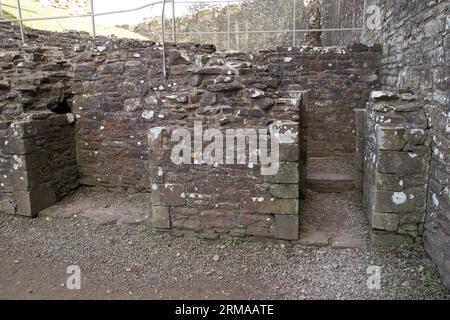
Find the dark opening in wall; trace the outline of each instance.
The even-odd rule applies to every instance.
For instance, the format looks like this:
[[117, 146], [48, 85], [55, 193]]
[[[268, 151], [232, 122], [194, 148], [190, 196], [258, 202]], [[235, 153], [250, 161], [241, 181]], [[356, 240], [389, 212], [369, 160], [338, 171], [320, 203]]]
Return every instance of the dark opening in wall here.
[[57, 114], [65, 114], [73, 112], [71, 110], [72, 107], [73, 95], [71, 94], [68, 95], [66, 95], [62, 101], [50, 108], [51, 111]]

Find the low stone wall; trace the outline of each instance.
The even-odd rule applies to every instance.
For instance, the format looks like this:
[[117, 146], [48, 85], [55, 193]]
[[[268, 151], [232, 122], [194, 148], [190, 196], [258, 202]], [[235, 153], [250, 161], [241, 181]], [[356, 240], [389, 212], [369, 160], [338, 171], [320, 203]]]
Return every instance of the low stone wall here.
[[421, 243], [424, 229], [429, 168], [431, 158], [429, 129], [423, 103], [416, 101], [416, 97], [410, 94], [403, 94], [399, 96], [386, 92], [372, 92], [372, 100], [368, 105], [367, 118], [364, 199], [371, 228], [371, 239], [373, 245], [382, 246], [397, 246], [415, 241]]
[[[306, 129], [299, 120], [307, 112], [307, 96], [300, 97], [298, 93], [287, 93], [287, 97], [274, 100], [275, 105], [272, 111], [261, 114], [261, 118], [249, 117], [244, 124], [247, 128], [238, 128], [234, 122], [204, 121], [204, 117], [194, 111], [197, 107], [188, 112], [189, 124], [185, 125], [179, 123], [192, 138], [208, 135], [208, 130], [214, 133], [214, 154], [212, 162], [198, 156], [201, 150], [193, 144], [195, 152], [186, 156], [190, 164], [176, 164], [171, 157], [179, 141], [170, 139], [176, 127], [172, 122], [163, 119], [156, 122], [157, 126], [149, 130], [150, 165], [152, 189], [152, 203], [154, 223], [157, 228], [194, 231], [207, 238], [214, 238], [222, 235], [233, 236], [259, 236], [290, 240], [299, 239], [299, 200], [305, 193], [306, 160]], [[235, 129], [273, 132], [272, 138], [279, 140], [279, 168], [273, 173], [263, 174], [261, 165], [262, 137], [258, 136], [259, 149], [255, 151], [256, 138], [253, 142], [250, 135], [238, 136], [234, 142]], [[233, 108], [236, 115], [250, 113], [248, 109], [237, 104]], [[238, 162], [235, 157], [243, 156], [238, 148], [241, 141], [245, 156], [242, 162]], [[250, 152], [259, 151], [258, 161], [250, 160]], [[295, 120], [279, 120], [281, 114], [275, 110], [284, 110], [283, 117]], [[229, 113], [229, 107], [221, 107], [220, 113]], [[204, 123], [205, 133], [195, 127]], [[207, 151], [209, 143], [205, 143], [199, 148]], [[227, 135], [231, 130], [233, 135], [231, 141]], [[269, 151], [273, 155], [269, 138]], [[192, 127], [192, 120], [198, 122]], [[190, 148], [193, 141], [187, 141]]]

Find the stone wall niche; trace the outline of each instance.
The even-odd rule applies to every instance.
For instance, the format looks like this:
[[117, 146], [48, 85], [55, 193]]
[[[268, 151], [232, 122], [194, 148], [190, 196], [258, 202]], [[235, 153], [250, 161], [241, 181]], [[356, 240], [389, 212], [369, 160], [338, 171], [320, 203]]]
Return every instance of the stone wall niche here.
[[412, 94], [397, 95], [390, 92], [372, 92], [372, 99], [368, 105], [367, 120], [367, 138], [365, 160], [364, 201], [371, 229], [371, 243], [376, 246], [399, 246], [405, 243], [421, 242], [424, 231], [427, 191], [428, 185], [429, 165], [431, 158], [429, 129], [423, 106]]

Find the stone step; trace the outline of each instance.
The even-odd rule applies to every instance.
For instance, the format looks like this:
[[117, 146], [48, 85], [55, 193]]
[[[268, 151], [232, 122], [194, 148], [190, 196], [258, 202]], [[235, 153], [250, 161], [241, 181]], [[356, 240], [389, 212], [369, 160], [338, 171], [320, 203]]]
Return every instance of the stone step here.
[[313, 172], [307, 174], [307, 188], [312, 191], [324, 193], [340, 193], [355, 190], [355, 180], [354, 176], [346, 174], [334, 173], [323, 173]]
[[352, 157], [338, 157], [334, 158], [314, 158], [308, 159], [307, 176], [307, 188], [313, 191], [323, 193], [338, 193], [351, 191], [355, 190], [355, 175]]

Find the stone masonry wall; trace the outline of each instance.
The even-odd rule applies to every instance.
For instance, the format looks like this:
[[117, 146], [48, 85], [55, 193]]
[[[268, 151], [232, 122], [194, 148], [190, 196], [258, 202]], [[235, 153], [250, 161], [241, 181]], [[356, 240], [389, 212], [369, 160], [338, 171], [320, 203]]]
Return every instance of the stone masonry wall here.
[[[269, 67], [255, 63], [251, 55], [232, 52], [226, 53], [214, 52], [214, 47], [189, 45], [167, 46], [168, 80], [164, 79], [161, 66], [162, 48], [153, 43], [118, 40], [81, 51], [74, 59], [74, 113], [77, 120], [77, 149], [81, 183], [87, 185], [99, 185], [109, 188], [121, 188], [128, 191], [146, 191], [152, 193], [153, 214], [155, 226], [162, 229], [194, 230], [207, 237], [214, 237], [220, 234], [267, 236], [289, 239], [298, 239], [299, 198], [304, 186], [306, 159], [306, 122], [301, 122], [301, 107], [306, 104], [306, 97], [300, 100], [300, 93], [279, 91], [279, 80], [271, 76]], [[281, 171], [269, 181], [257, 173], [260, 169], [257, 163], [247, 163], [240, 165], [174, 165], [169, 157], [174, 145], [169, 143], [171, 133], [178, 128], [192, 129], [195, 121], [201, 121], [204, 130], [214, 128], [224, 132], [228, 129], [268, 129], [274, 126], [286, 127], [296, 138], [291, 145], [281, 145]]]
[[[100, 38], [92, 39], [71, 32], [64, 43], [61, 34], [37, 33], [27, 29], [26, 36], [31, 44], [53, 40], [61, 46], [61, 50], [49, 50], [51, 63], [41, 62], [56, 73], [48, 72], [54, 92], [41, 96], [41, 83], [24, 90], [42, 99], [43, 104], [31, 105], [30, 110], [59, 110], [70, 105], [76, 125], [77, 165], [82, 185], [98, 186], [130, 192], [152, 192], [154, 174], [161, 171], [151, 161], [152, 150], [148, 142], [148, 129], [160, 126], [168, 128], [191, 127], [193, 119], [203, 119], [205, 128], [268, 128], [277, 123], [282, 127], [298, 126], [296, 134], [304, 141], [293, 147], [282, 146], [283, 152], [288, 152], [280, 173], [286, 176], [281, 180], [270, 183], [250, 172], [248, 167], [225, 171], [224, 175], [231, 184], [242, 179], [237, 205], [227, 207], [234, 196], [229, 189], [211, 189], [209, 205], [197, 212], [202, 224], [195, 228], [199, 233], [210, 228], [207, 222], [217, 220], [218, 216], [202, 214], [206, 209], [219, 210], [231, 210], [232, 214], [223, 221], [224, 228], [213, 230], [213, 234], [236, 232], [255, 235], [275, 236], [279, 234], [275, 223], [281, 210], [291, 217], [278, 217], [285, 225], [291, 227], [289, 234], [278, 237], [295, 238], [294, 230], [298, 220], [298, 202], [304, 188], [300, 181], [304, 180], [307, 171], [301, 169], [306, 163], [306, 126], [312, 127], [309, 146], [313, 147], [312, 155], [325, 156], [352, 153], [354, 146], [354, 109], [365, 105], [370, 91], [378, 87], [378, 47], [355, 45], [344, 48], [281, 48], [263, 51], [256, 55], [233, 52], [216, 52], [213, 46], [188, 44], [166, 45], [168, 79], [163, 78], [162, 47], [152, 41], [142, 42], [133, 40]], [[1, 30], [7, 35], [3, 40], [4, 47], [18, 50], [15, 28], [2, 26]], [[169, 167], [164, 172], [164, 183], [182, 184], [184, 175]], [[247, 213], [259, 213], [258, 219], [235, 225], [226, 224], [226, 220]], [[309, 91], [313, 107], [308, 111], [309, 119], [300, 113], [306, 109], [306, 97], [300, 98], [299, 91]], [[191, 224], [190, 218], [174, 213], [171, 217], [171, 225]], [[193, 170], [191, 177], [203, 177], [206, 173]], [[195, 187], [186, 187], [186, 194], [196, 194]], [[8, 110], [14, 110], [15, 103], [7, 103]], [[23, 74], [21, 78], [33, 80], [33, 76]], [[27, 111], [21, 107], [14, 112], [20, 114]], [[224, 208], [209, 207], [223, 203]], [[273, 191], [270, 184], [278, 185]], [[66, 78], [71, 79], [66, 87]], [[225, 190], [230, 194], [227, 199]]]
[[35, 216], [42, 210], [61, 199], [78, 186], [78, 179], [75, 146], [75, 135], [74, 118], [70, 111], [71, 98], [69, 66], [62, 49], [49, 47], [19, 47], [12, 42], [1, 50], [0, 55], [0, 163], [0, 212], [30, 216]]
[[[379, 66], [380, 46], [367, 46], [356, 44], [345, 47], [335, 47], [315, 48], [307, 47], [285, 48], [278, 48], [271, 50], [265, 50], [253, 55], [253, 61], [263, 66], [267, 66], [274, 81], [278, 81], [279, 91], [310, 91], [310, 113], [309, 153], [309, 157], [329, 157], [353, 154], [355, 146], [354, 119], [354, 109], [361, 108], [365, 109], [371, 91], [380, 89], [380, 70]], [[72, 32], [64, 34], [33, 30], [26, 28], [27, 43], [46, 43], [63, 48], [64, 53], [70, 60], [81, 48], [90, 47], [103, 47], [112, 40], [99, 36], [94, 43], [88, 34]], [[16, 45], [19, 40], [19, 32], [16, 28], [0, 24], [0, 34], [5, 34], [3, 46]], [[161, 60], [154, 51], [150, 67], [158, 72], [162, 71]], [[140, 59], [131, 57], [136, 65]], [[147, 42], [148, 47], [153, 42]], [[139, 46], [136, 41], [134, 46]], [[127, 45], [122, 49], [126, 50]]]
[[[310, 106], [308, 123], [310, 156], [326, 156], [352, 153], [354, 146], [354, 118], [353, 109], [365, 105], [370, 90], [377, 87], [377, 49], [364, 46], [353, 46], [347, 49], [333, 48], [318, 49], [306, 48], [289, 48], [262, 52], [258, 55], [246, 55], [235, 53], [215, 53], [212, 47], [195, 47], [191, 45], [168, 46], [168, 65], [169, 81], [162, 80], [162, 48], [151, 42], [120, 42], [111, 41], [105, 46], [105, 42], [97, 41], [91, 49], [79, 53], [74, 60], [74, 112], [78, 120], [78, 155], [82, 185], [101, 185], [108, 188], [120, 187], [132, 191], [149, 191], [149, 178], [145, 171], [148, 166], [146, 131], [153, 119], [181, 117], [179, 110], [174, 114], [163, 106], [168, 103], [178, 103], [170, 100], [174, 94], [182, 94], [181, 101], [206, 107], [213, 107], [213, 111], [205, 111], [212, 118], [216, 118], [218, 106], [225, 104], [229, 105], [233, 100], [218, 97], [216, 92], [209, 92], [207, 88], [219, 76], [216, 70], [207, 70], [205, 74], [196, 74], [192, 68], [214, 63], [216, 59], [226, 64], [227, 60], [248, 61], [254, 68], [242, 68], [243, 86], [256, 89], [287, 92], [309, 90]], [[273, 99], [259, 96], [256, 110], [244, 111], [259, 119], [264, 111], [272, 107]], [[233, 79], [227, 79], [224, 86], [233, 89]], [[255, 72], [264, 72], [264, 78], [259, 78]], [[246, 100], [242, 107], [250, 104]], [[245, 120], [238, 117], [238, 123]]]
[[293, 48], [287, 50], [266, 50], [254, 58], [261, 64], [267, 65], [272, 76], [280, 80], [280, 89], [284, 91], [295, 90], [308, 91], [310, 103], [308, 133], [308, 157], [334, 157], [344, 155], [353, 155], [355, 148], [355, 121], [354, 110], [360, 108], [365, 109], [372, 90], [380, 89], [379, 65], [380, 47], [356, 44], [345, 47], [336, 47], [314, 48], [307, 47]]
[[380, 43], [383, 47], [381, 63], [381, 76], [384, 88], [394, 91], [403, 92], [413, 92], [423, 103], [430, 129], [432, 157], [430, 168], [429, 184], [427, 204], [427, 215], [424, 240], [427, 250], [439, 267], [444, 283], [450, 288], [450, 252], [449, 248], [450, 230], [450, 194], [449, 190], [450, 180], [450, 160], [449, 156], [450, 134], [450, 35], [449, 2], [444, 0], [418, 1], [399, 0], [401, 1], [373, 0], [373, 3], [380, 6], [382, 13], [382, 29], [367, 33], [364, 38], [370, 43]]
[[415, 96], [408, 94], [398, 96], [392, 93], [377, 91], [372, 93], [372, 101], [368, 104], [366, 136], [366, 160], [364, 194], [364, 201], [371, 229], [371, 241], [374, 246], [399, 246], [405, 243], [422, 242], [424, 228], [429, 168], [431, 157], [430, 146], [430, 132], [425, 114], [424, 105], [417, 101]]

